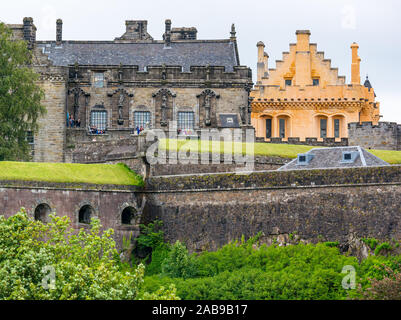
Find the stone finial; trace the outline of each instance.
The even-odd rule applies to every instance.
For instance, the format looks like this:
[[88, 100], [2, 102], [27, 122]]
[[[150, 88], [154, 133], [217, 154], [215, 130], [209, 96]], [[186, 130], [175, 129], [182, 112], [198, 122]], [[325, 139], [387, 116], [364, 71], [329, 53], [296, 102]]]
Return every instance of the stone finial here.
[[61, 44], [62, 40], [62, 27], [63, 23], [61, 19], [57, 19], [56, 24], [56, 44]]
[[235, 40], [236, 38], [236, 33], [235, 24], [233, 23], [231, 27], [230, 38], [231, 40]]

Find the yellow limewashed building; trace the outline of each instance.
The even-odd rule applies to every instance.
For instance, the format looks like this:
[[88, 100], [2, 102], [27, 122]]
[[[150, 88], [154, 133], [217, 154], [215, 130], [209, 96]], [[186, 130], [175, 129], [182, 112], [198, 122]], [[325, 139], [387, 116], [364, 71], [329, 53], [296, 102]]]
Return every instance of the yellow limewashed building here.
[[257, 82], [251, 94], [252, 100], [252, 124], [255, 128], [257, 137], [261, 137], [268, 141], [272, 138], [282, 138], [285, 142], [289, 137], [298, 138], [303, 141], [307, 138], [316, 138], [321, 141], [325, 138], [335, 138], [336, 141], [348, 137], [347, 124], [351, 122], [361, 122], [370, 121], [376, 125], [380, 118], [379, 108], [380, 104], [374, 100], [376, 96], [368, 79], [361, 86], [360, 71], [360, 64], [361, 60], [358, 54], [358, 46], [355, 42], [351, 46], [352, 57], [351, 70], [351, 83], [347, 84], [344, 76], [338, 76], [338, 68], [331, 67], [331, 60], [324, 58], [324, 52], [317, 51], [317, 45], [310, 42], [310, 30], [297, 30], [297, 44], [290, 44], [290, 52], [283, 52], [283, 59], [276, 62], [276, 69], [268, 69], [268, 55], [264, 50], [264, 42], [258, 42]]

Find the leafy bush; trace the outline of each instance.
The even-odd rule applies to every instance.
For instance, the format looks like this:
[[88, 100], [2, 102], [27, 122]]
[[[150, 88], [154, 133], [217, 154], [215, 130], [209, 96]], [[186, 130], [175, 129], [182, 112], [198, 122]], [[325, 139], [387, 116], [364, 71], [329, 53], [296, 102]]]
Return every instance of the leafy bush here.
[[384, 254], [386, 254], [393, 249], [391, 245], [387, 242], [383, 242], [383, 243], [377, 246], [375, 250], [375, 255]]
[[[7, 219], [0, 215], [0, 299], [134, 299], [138, 297], [138, 293], [143, 282], [144, 266], [140, 265], [132, 269], [122, 268], [112, 235], [112, 229], [100, 232], [101, 226], [98, 219], [92, 219], [90, 231], [81, 230], [77, 232], [70, 227], [69, 217], [58, 217], [52, 213], [50, 222], [46, 224], [33, 220], [27, 216], [26, 212], [22, 209], [19, 213]], [[170, 298], [175, 296], [174, 291], [160, 292], [162, 298]]]
[[176, 268], [160, 275], [145, 277], [144, 291], [154, 292], [161, 286], [167, 287], [171, 284], [175, 284], [178, 296], [183, 299], [329, 299], [344, 299], [348, 297], [347, 291], [343, 289], [341, 283], [344, 276], [341, 272], [344, 266], [351, 265], [358, 269], [359, 265], [356, 258], [341, 255], [338, 248], [330, 247], [323, 243], [315, 245], [307, 244], [301, 244], [282, 247], [276, 245], [270, 246], [255, 246], [255, 242], [253, 238], [249, 242], [232, 242], [213, 252], [203, 252], [197, 256], [189, 255], [185, 247], [179, 243], [174, 245], [175, 253], [170, 252], [169, 262], [165, 264]]
[[165, 258], [162, 264], [162, 274], [166, 275], [173, 278], [182, 278], [184, 279], [194, 277], [197, 273], [194, 256], [190, 255], [185, 245], [183, 245], [178, 239], [175, 244], [171, 248], [170, 252], [168, 254], [167, 258]]
[[382, 279], [371, 279], [371, 286], [364, 290], [360, 289], [361, 299], [370, 300], [401, 300], [401, 273], [390, 268], [385, 266], [383, 266], [384, 271], [388, 274]]
[[375, 250], [376, 247], [379, 242], [377, 239], [373, 238], [363, 238], [362, 241], [367, 245], [371, 248], [369, 249]]

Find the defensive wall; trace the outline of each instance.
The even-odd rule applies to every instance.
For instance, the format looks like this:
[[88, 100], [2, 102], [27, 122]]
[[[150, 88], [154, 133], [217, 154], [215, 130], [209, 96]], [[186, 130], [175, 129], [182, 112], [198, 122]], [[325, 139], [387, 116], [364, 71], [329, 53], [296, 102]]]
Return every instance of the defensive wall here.
[[[285, 242], [293, 236], [305, 242], [328, 241], [338, 241], [345, 251], [352, 247], [354, 239], [373, 237], [383, 241], [394, 239], [401, 240], [401, 210], [399, 205], [401, 198], [401, 166], [291, 171], [267, 171], [245, 174], [227, 173], [180, 175], [149, 177], [144, 188], [109, 185], [94, 185], [15, 181], [0, 181], [0, 198], [1, 214], [13, 215], [24, 206], [32, 217], [43, 211], [42, 205], [70, 218], [74, 229], [88, 228], [88, 224], [80, 221], [82, 212], [89, 209], [90, 216], [98, 216], [104, 228], [115, 228], [115, 238], [121, 247], [123, 237], [132, 233], [134, 237], [138, 235], [138, 224], [157, 219], [163, 220], [166, 239], [170, 242], [180, 240], [186, 243], [191, 251], [214, 250], [232, 240], [240, 239], [243, 234], [247, 238], [263, 232], [262, 242], [280, 241]], [[127, 209], [133, 219], [126, 220]]]
[[399, 204], [401, 197], [401, 167], [397, 166], [380, 167], [294, 171], [283, 172], [271, 171], [246, 174], [214, 174], [160, 177], [149, 177], [144, 193], [147, 201], [144, 211], [144, 221], [160, 219], [164, 222], [164, 231], [169, 242], [179, 240], [184, 241], [192, 251], [213, 250], [232, 240], [240, 239], [243, 234], [247, 239], [261, 231], [264, 235], [261, 241], [268, 242], [274, 239], [285, 242], [291, 234], [306, 242], [325, 241], [339, 241], [343, 249], [348, 250], [353, 240], [369, 237], [385, 240], [401, 238], [401, 229], [399, 223], [401, 216]]
[[401, 150], [401, 125], [394, 122], [379, 122], [378, 125], [373, 125], [372, 122], [362, 122], [361, 124], [357, 123], [349, 123], [348, 126], [349, 141], [349, 145], [355, 145], [363, 147], [367, 149], [398, 150]]
[[[118, 246], [121, 246], [123, 237], [128, 238], [131, 233], [134, 238], [139, 234], [139, 222], [141, 218], [144, 201], [141, 197], [136, 194], [137, 187], [132, 186], [102, 185], [58, 183], [27, 181], [3, 181], [0, 181], [0, 215], [7, 217], [17, 213], [23, 206], [31, 217], [35, 217], [41, 220], [50, 213], [55, 212], [60, 216], [68, 216], [74, 229], [89, 228], [89, 224], [81, 221], [82, 215], [88, 214], [92, 217], [98, 217], [103, 225], [103, 229], [113, 228], [115, 231], [115, 237]], [[122, 216], [124, 211], [131, 219], [131, 221], [123, 221]]]

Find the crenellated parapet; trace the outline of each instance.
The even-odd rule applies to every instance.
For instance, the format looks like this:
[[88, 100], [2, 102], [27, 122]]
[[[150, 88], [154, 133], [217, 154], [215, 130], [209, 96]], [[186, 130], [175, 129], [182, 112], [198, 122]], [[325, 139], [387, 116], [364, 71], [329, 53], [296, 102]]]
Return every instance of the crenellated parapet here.
[[354, 122], [348, 124], [348, 129], [349, 139], [350, 145], [358, 145], [370, 149], [399, 150], [401, 150], [401, 125], [394, 122], [379, 122], [376, 125], [371, 122]]
[[227, 72], [224, 66], [191, 66], [189, 72], [185, 72], [181, 66], [147, 66], [145, 71], [140, 71], [138, 66], [131, 66], [85, 65], [69, 65], [69, 82], [78, 81], [84, 85], [91, 85], [93, 77], [93, 73], [98, 70], [106, 73], [105, 79], [108, 85], [112, 86], [122, 82], [128, 86], [134, 86], [139, 83], [143, 86], [158, 86], [162, 85], [179, 86], [190, 84], [218, 87], [236, 86], [234, 87], [252, 85], [252, 75], [251, 71], [248, 67], [240, 66], [235, 66], [232, 72]]

